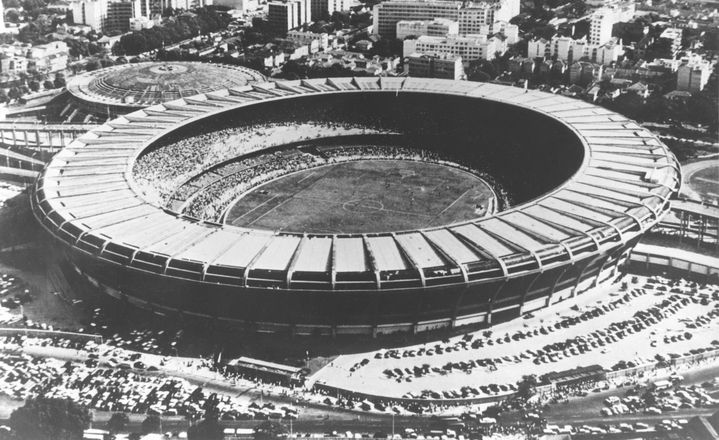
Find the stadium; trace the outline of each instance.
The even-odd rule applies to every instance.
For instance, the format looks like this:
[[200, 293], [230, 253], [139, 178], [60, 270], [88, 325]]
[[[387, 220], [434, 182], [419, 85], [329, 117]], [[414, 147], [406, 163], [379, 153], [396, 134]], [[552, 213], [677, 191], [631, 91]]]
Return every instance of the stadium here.
[[219, 89], [238, 87], [265, 80], [264, 76], [258, 72], [244, 67], [196, 62], [141, 62], [143, 63], [124, 64], [89, 72], [73, 77], [67, 85], [67, 91], [56, 98], [50, 105], [49, 117], [54, 120], [69, 122], [101, 122], [149, 106]]
[[259, 331], [322, 335], [418, 332], [434, 329], [492, 325], [556, 303], [611, 280], [638, 240], [669, 211], [669, 199], [678, 191], [681, 180], [678, 161], [657, 138], [631, 120], [588, 103], [556, 95], [493, 84], [418, 78], [330, 78], [295, 81], [258, 83], [204, 93], [148, 107], [120, 117], [82, 135], [55, 156], [38, 180], [32, 203], [34, 215], [54, 238], [75, 269], [100, 289], [119, 300], [164, 314], [210, 319]]

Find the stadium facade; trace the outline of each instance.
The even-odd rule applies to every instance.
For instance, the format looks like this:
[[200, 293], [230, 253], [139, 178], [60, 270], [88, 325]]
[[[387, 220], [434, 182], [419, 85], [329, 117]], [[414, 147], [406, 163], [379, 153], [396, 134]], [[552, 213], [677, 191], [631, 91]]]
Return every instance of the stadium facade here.
[[[38, 180], [32, 202], [34, 215], [59, 243], [75, 269], [95, 285], [117, 299], [167, 314], [214, 319], [262, 331], [290, 331], [300, 334], [373, 334], [499, 323], [569, 298], [612, 278], [642, 234], [658, 222], [667, 211], [681, 181], [678, 161], [656, 137], [628, 118], [579, 100], [495, 84], [416, 78], [334, 78], [256, 84], [202, 94], [146, 108], [115, 119], [79, 137], [55, 157]], [[366, 234], [312, 234], [260, 230], [199, 221], [147, 202], [134, 186], [132, 168], [138, 156], [166, 138], [187, 136], [213, 124], [239, 121], [264, 112], [293, 121], [292, 109], [334, 108], [342, 103], [361, 110], [375, 109], [381, 119], [400, 108], [410, 122], [406, 130], [429, 130], [418, 136], [429, 139], [432, 129], [442, 132], [435, 148], [459, 148], [471, 157], [478, 150], [517, 200], [516, 205], [489, 217], [427, 229]], [[347, 111], [347, 123], [362, 113]]]

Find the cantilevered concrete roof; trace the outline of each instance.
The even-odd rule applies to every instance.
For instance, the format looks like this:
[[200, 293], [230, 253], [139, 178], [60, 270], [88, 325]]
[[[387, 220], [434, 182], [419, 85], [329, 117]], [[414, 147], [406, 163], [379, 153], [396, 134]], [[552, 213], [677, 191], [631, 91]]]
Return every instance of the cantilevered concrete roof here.
[[[294, 273], [331, 273], [332, 289], [337, 275], [367, 273], [381, 289], [382, 275], [414, 271], [424, 284], [427, 277], [471, 272], [473, 267], [493, 265], [510, 274], [517, 262], [531, 261], [537, 271], [554, 262], [558, 253], [570, 260], [587, 251], [598, 252], [603, 243], [629, 240], [654, 225], [668, 208], [668, 200], [677, 191], [680, 182], [679, 167], [673, 155], [653, 134], [622, 116], [582, 101], [555, 95], [492, 84], [420, 78], [333, 78], [251, 84], [199, 94], [143, 109], [111, 121], [79, 137], [53, 159], [38, 182], [33, 204], [36, 215], [54, 235], [84, 251], [133, 267], [138, 252], [166, 262], [155, 270], [165, 274], [172, 262], [200, 262], [203, 271], [193, 279], [202, 279], [213, 266], [238, 269], [245, 284], [254, 271], [282, 272], [288, 281]], [[497, 102], [534, 111], [563, 123], [575, 133], [585, 148], [583, 164], [570, 180], [540, 197], [492, 216], [430, 229], [379, 234], [311, 235], [270, 231], [199, 222], [152, 204], [136, 191], [131, 172], [135, 157], [153, 141], [176, 127], [231, 110], [269, 100], [328, 94], [384, 93], [401, 94], [406, 92], [454, 95]], [[113, 249], [127, 249], [127, 258], [109, 254], [109, 243]]]

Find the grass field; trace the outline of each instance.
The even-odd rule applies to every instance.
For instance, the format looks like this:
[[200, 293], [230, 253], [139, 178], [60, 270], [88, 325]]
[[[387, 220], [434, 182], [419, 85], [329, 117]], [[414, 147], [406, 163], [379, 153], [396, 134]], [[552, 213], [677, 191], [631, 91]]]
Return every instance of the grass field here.
[[698, 193], [707, 199], [719, 199], [719, 168], [709, 163], [705, 168], [696, 171], [689, 176], [689, 182], [691, 187]]
[[487, 207], [494, 194], [488, 184], [476, 176], [451, 167], [421, 162], [394, 160], [364, 160], [335, 164], [311, 169], [285, 176], [258, 187], [243, 196], [229, 209], [225, 222], [237, 226], [314, 233], [345, 233], [394, 231], [440, 225], [478, 217], [477, 205]]

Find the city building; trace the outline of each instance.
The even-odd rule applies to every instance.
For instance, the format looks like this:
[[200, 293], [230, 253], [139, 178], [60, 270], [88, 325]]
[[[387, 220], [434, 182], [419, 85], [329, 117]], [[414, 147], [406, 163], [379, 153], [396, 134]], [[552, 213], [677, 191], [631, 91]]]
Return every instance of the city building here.
[[70, 3], [70, 7], [73, 17], [73, 22], [76, 24], [81, 24], [89, 26], [94, 30], [102, 30], [103, 22], [107, 12], [107, 0], [75, 0]]
[[[159, 2], [159, 6], [160, 6], [162, 10], [169, 8], [185, 10], [190, 10], [214, 4], [212, 0], [153, 0]], [[154, 8], [153, 11], [154, 14]]]
[[299, 46], [308, 46], [310, 54], [329, 48], [329, 37], [327, 33], [321, 33], [305, 32], [298, 30], [292, 30], [287, 33], [287, 38]]
[[34, 46], [28, 51], [27, 56], [28, 62], [27, 69], [45, 73], [52, 73], [65, 70], [67, 67], [69, 53], [67, 43], [60, 41], [53, 41], [53, 42], [41, 45]]
[[323, 19], [328, 18], [329, 0], [310, 0], [310, 13], [312, 21], [317, 21]]
[[102, 29], [104, 32], [115, 33], [127, 33], [130, 29], [130, 21], [133, 17], [134, 2], [127, 0], [123, 0], [119, 1], [114, 1], [107, 4], [106, 16], [102, 25]]
[[615, 23], [624, 22], [631, 20], [635, 12], [635, 6], [633, 2], [627, 2], [625, 3], [618, 3], [603, 7], [597, 10], [591, 15], [590, 20], [589, 43], [593, 45], [600, 45], [605, 43], [611, 39], [612, 35], [612, 30]]
[[372, 49], [373, 45], [373, 42], [369, 40], [364, 39], [358, 41], [354, 44], [355, 50], [361, 52], [361, 53], [365, 53]]
[[[493, 31], [493, 23], [498, 22], [507, 22], [519, 13], [520, 4], [518, 0], [499, 0], [492, 2], [463, 2], [448, 0], [443, 1], [429, 0], [388, 0], [375, 5], [373, 12], [373, 32], [384, 37], [395, 38], [398, 21], [431, 21], [437, 19], [448, 19], [459, 23], [458, 34], [463, 35], [486, 35]], [[498, 29], [505, 29], [508, 25], [504, 25]]]
[[609, 9], [601, 9], [592, 14], [590, 21], [589, 41], [594, 45], [600, 44], [610, 39], [612, 35], [613, 24], [616, 22], [614, 13]]
[[508, 22], [515, 16], [519, 14], [520, 4], [519, 0], [502, 0], [494, 2], [488, 2], [470, 3], [460, 9], [458, 18], [459, 24], [459, 33], [464, 35], [471, 34], [486, 34], [492, 31], [491, 26], [496, 22]]
[[571, 63], [586, 58], [592, 62], [609, 65], [617, 61], [624, 51], [622, 43], [613, 38], [600, 45], [589, 44], [585, 38], [577, 39], [555, 35], [550, 41], [543, 39], [539, 39], [528, 42], [528, 58], [547, 58], [555, 56], [560, 60]]
[[26, 72], [28, 67], [28, 62], [27, 58], [23, 57], [13, 56], [9, 56], [2, 55], [0, 58], [0, 73], [5, 74], [9, 74], [14, 75], [18, 74], [22, 72]]
[[327, 11], [330, 16], [335, 12], [346, 11], [350, 9], [355, 3], [353, 0], [327, 0]]
[[552, 46], [549, 40], [541, 38], [528, 41], [527, 58], [547, 58], [551, 57], [551, 50]]
[[358, 3], [354, 0], [310, 0], [310, 17], [312, 21], [324, 20], [332, 16], [333, 12], [347, 11]]
[[683, 32], [683, 29], [677, 28], [667, 28], [661, 33], [659, 38], [669, 40], [671, 45], [671, 53], [676, 54], [679, 50], [681, 48]]
[[17, 56], [20, 57], [25, 57], [30, 50], [34, 47], [31, 44], [18, 42], [17, 41], [10, 44], [0, 44], [0, 54], [9, 57]]
[[613, 39], [599, 46], [590, 47], [589, 57], [592, 62], [598, 63], [607, 66], [615, 63], [624, 52], [624, 49], [621, 43], [615, 39]]
[[259, 6], [258, 0], [214, 0], [213, 3], [214, 5], [225, 6], [243, 13], [248, 13], [246, 12], [257, 10]]
[[291, 30], [311, 21], [310, 0], [284, 0], [282, 1], [271, 1], [268, 5], [268, 19], [271, 30], [279, 35], [286, 35], [287, 31]]
[[480, 59], [492, 59], [498, 51], [502, 55], [506, 50], [506, 42], [500, 38], [483, 35], [469, 35], [465, 36], [454, 36], [440, 37], [422, 36], [415, 40], [404, 40], [403, 51], [404, 56], [408, 56], [414, 53], [426, 54], [433, 53], [446, 53], [460, 56], [464, 62], [474, 61]]
[[503, 35], [506, 39], [507, 44], [511, 45], [519, 42], [519, 27], [506, 21], [500, 21], [502, 20], [493, 22], [491, 32]]
[[516, 57], [509, 60], [508, 65], [510, 73], [519, 77], [528, 78], [536, 71], [536, 66], [533, 58], [524, 58]]
[[[129, 31], [142, 29], [153, 26], [146, 20], [141, 20], [142, 16], [147, 19], [161, 15], [163, 10], [167, 8], [180, 9], [189, 9], [210, 4], [212, 0], [72, 0], [69, 4], [74, 24], [90, 26], [93, 30], [107, 32], [119, 32], [124, 33]], [[131, 19], [141, 19], [132, 22]]]
[[570, 37], [562, 37], [554, 36], [551, 41], [552, 51], [552, 55], [556, 55], [558, 59], [564, 60], [570, 62], [581, 59], [587, 52], [588, 48], [588, 44], [585, 38], [575, 40]]
[[137, 18], [141, 17], [145, 17], [149, 18], [152, 13], [151, 9], [150, 0], [132, 0], [133, 8], [132, 17]]
[[601, 73], [602, 67], [589, 62], [581, 61], [577, 61], [569, 66], [569, 79], [571, 84], [579, 84], [583, 86], [588, 85], [594, 78], [601, 77]]
[[143, 29], [149, 29], [153, 27], [157, 24], [159, 20], [154, 20], [144, 16], [130, 18], [129, 23], [129, 27], [131, 31], [139, 31]]
[[677, 70], [677, 86], [675, 90], [693, 92], [698, 92], [704, 89], [708, 81], [712, 71], [712, 63], [706, 60], [697, 57], [693, 57], [682, 61]]
[[416, 53], [410, 55], [407, 62], [409, 76], [416, 77], [441, 78], [457, 80], [462, 78], [464, 74], [461, 56], [450, 54], [420, 54]]
[[428, 21], [440, 18], [454, 20], [458, 19], [459, 10], [461, 6], [461, 2], [448, 0], [441, 1], [435, 0], [387, 0], [374, 6], [373, 13], [373, 33], [383, 37], [392, 38], [396, 37], [397, 22], [402, 21]]
[[459, 22], [447, 19], [438, 18], [430, 21], [417, 20], [415, 21], [404, 20], [397, 22], [396, 33], [396, 38], [403, 40], [410, 36], [418, 37], [421, 36], [435, 36], [458, 35]]

